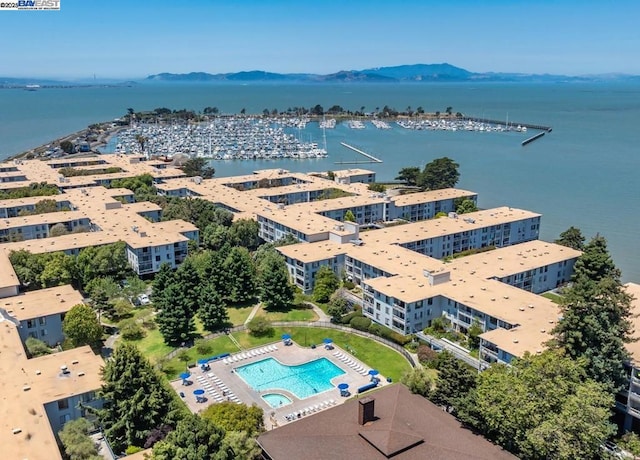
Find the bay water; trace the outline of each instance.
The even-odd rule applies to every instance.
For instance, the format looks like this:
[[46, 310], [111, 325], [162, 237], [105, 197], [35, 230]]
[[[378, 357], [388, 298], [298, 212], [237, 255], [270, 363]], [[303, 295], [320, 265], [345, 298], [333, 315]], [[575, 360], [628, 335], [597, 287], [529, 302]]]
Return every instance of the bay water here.
[[[373, 111], [386, 105], [399, 109], [423, 107], [425, 111], [444, 111], [448, 106], [467, 115], [551, 126], [554, 131], [523, 148], [520, 142], [535, 132], [513, 132], [411, 131], [395, 126], [390, 130], [378, 130], [368, 123], [365, 130], [354, 130], [341, 123], [335, 130], [326, 130], [329, 158], [308, 160], [279, 160], [213, 161], [217, 176], [249, 173], [255, 169], [280, 168], [296, 171], [322, 171], [358, 167], [375, 170], [380, 180], [393, 180], [400, 168], [407, 166], [422, 166], [436, 157], [448, 156], [460, 164], [461, 179], [458, 186], [479, 193], [479, 205], [484, 208], [506, 205], [543, 213], [541, 239], [551, 240], [571, 225], [579, 227], [587, 237], [600, 233], [606, 237], [612, 254], [626, 281], [640, 282], [640, 246], [636, 239], [640, 225], [640, 83], [544, 83], [368, 84], [307, 85], [239, 84], [141, 84], [129, 87], [43, 88], [37, 91], [0, 89], [0, 160], [83, 128], [94, 122], [105, 121], [124, 115], [129, 107], [139, 111], [163, 107], [201, 111], [207, 106], [217, 106], [222, 112], [236, 113], [244, 108], [247, 113], [262, 113], [263, 109], [285, 110], [290, 107], [322, 105], [326, 109], [335, 104], [351, 110]], [[383, 160], [382, 164], [336, 165], [335, 161], [360, 161], [364, 158], [341, 146], [340, 141], [355, 146]], [[322, 131], [312, 122], [301, 134], [305, 140], [312, 139], [322, 145]]]

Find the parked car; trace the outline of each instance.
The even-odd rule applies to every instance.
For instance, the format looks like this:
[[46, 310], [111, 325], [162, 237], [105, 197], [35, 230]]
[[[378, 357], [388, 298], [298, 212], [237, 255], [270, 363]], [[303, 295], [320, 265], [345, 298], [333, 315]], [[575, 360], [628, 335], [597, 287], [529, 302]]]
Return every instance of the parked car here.
[[137, 297], [137, 298], [141, 306], [142, 305], [148, 305], [150, 302], [149, 296], [146, 294], [142, 294]]

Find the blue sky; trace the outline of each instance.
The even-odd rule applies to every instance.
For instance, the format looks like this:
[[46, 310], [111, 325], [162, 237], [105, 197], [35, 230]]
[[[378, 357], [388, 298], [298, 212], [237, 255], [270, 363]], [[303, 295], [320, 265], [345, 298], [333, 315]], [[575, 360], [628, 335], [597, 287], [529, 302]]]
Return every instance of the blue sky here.
[[636, 25], [640, 14], [640, 0], [601, 1], [493, 0], [388, 1], [334, 0], [292, 1], [258, 0], [154, 0], [61, 0], [61, 11], [0, 11], [0, 76], [23, 76], [69, 78], [86, 78], [95, 74], [100, 78], [139, 78], [153, 73], [203, 71], [214, 73], [257, 69], [278, 72], [331, 73], [340, 70], [415, 63], [449, 63], [474, 71], [579, 74], [618, 72], [640, 74], [640, 28]]

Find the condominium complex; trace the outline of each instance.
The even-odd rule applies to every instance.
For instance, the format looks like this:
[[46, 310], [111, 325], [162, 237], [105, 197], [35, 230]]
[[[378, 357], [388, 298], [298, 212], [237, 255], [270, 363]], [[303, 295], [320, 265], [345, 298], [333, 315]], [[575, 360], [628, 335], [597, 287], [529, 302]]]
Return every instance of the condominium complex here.
[[55, 436], [66, 421], [88, 416], [87, 407], [100, 408], [102, 401], [95, 396], [101, 385], [101, 369], [104, 364], [103, 359], [86, 346], [32, 358], [27, 355], [25, 344], [27, 338], [34, 337], [53, 345], [62, 341], [62, 320], [66, 312], [74, 306], [82, 302], [82, 295], [69, 286], [61, 286], [3, 298], [0, 308], [0, 383], [3, 415], [0, 419], [0, 439], [4, 458], [17, 459], [62, 459]]
[[[189, 241], [199, 242], [199, 228], [182, 220], [162, 221], [162, 208], [149, 202], [137, 202], [131, 190], [112, 187], [112, 181], [149, 173], [160, 196], [202, 198], [234, 213], [234, 219], [249, 218], [258, 221], [260, 237], [270, 243], [292, 234], [300, 243], [277, 248], [285, 258], [292, 283], [307, 293], [313, 289], [317, 271], [324, 266], [359, 286], [364, 316], [401, 334], [411, 334], [431, 325], [436, 318], [445, 317], [456, 330], [465, 331], [474, 323], [482, 328], [480, 357], [488, 362], [509, 362], [516, 357], [541, 351], [559, 317], [558, 306], [539, 294], [569, 281], [579, 251], [538, 240], [541, 215], [505, 206], [458, 215], [455, 211], [460, 200], [478, 201], [475, 193], [457, 188], [393, 196], [369, 190], [368, 184], [375, 182], [375, 172], [360, 169], [337, 171], [332, 175], [294, 173], [280, 169], [262, 170], [249, 175], [209, 179], [187, 176], [166, 164], [130, 155], [103, 155], [46, 161], [17, 161], [0, 165], [0, 191], [9, 192], [43, 182], [57, 186], [57, 195], [0, 200], [0, 326], [3, 330], [0, 357], [5, 412], [0, 440], [8, 449], [7, 458], [58, 458], [54, 435], [66, 421], [83, 415], [81, 403], [99, 405], [93, 393], [100, 385], [99, 370], [103, 360], [86, 347], [27, 360], [24, 343], [30, 336], [54, 345], [63, 341], [61, 326], [65, 313], [83, 297], [68, 285], [20, 294], [20, 282], [8, 258], [13, 250], [26, 250], [32, 253], [62, 252], [75, 256], [84, 248], [123, 241], [130, 266], [140, 275], [154, 274], [164, 262], [176, 268], [188, 255]], [[42, 212], [43, 200], [47, 200], [47, 210]]]

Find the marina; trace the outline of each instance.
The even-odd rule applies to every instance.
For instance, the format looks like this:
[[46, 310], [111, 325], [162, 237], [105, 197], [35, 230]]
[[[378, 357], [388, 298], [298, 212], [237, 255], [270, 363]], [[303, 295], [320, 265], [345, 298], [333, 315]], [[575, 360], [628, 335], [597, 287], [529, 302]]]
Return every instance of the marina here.
[[306, 125], [306, 119], [287, 119], [286, 123], [279, 119], [251, 117], [219, 117], [209, 123], [191, 124], [140, 124], [120, 132], [111, 144], [114, 153], [130, 153], [165, 156], [169, 158], [179, 154], [219, 160], [256, 159], [299, 159], [322, 158], [327, 156], [326, 148], [320, 148], [317, 143], [303, 140], [302, 130]]

